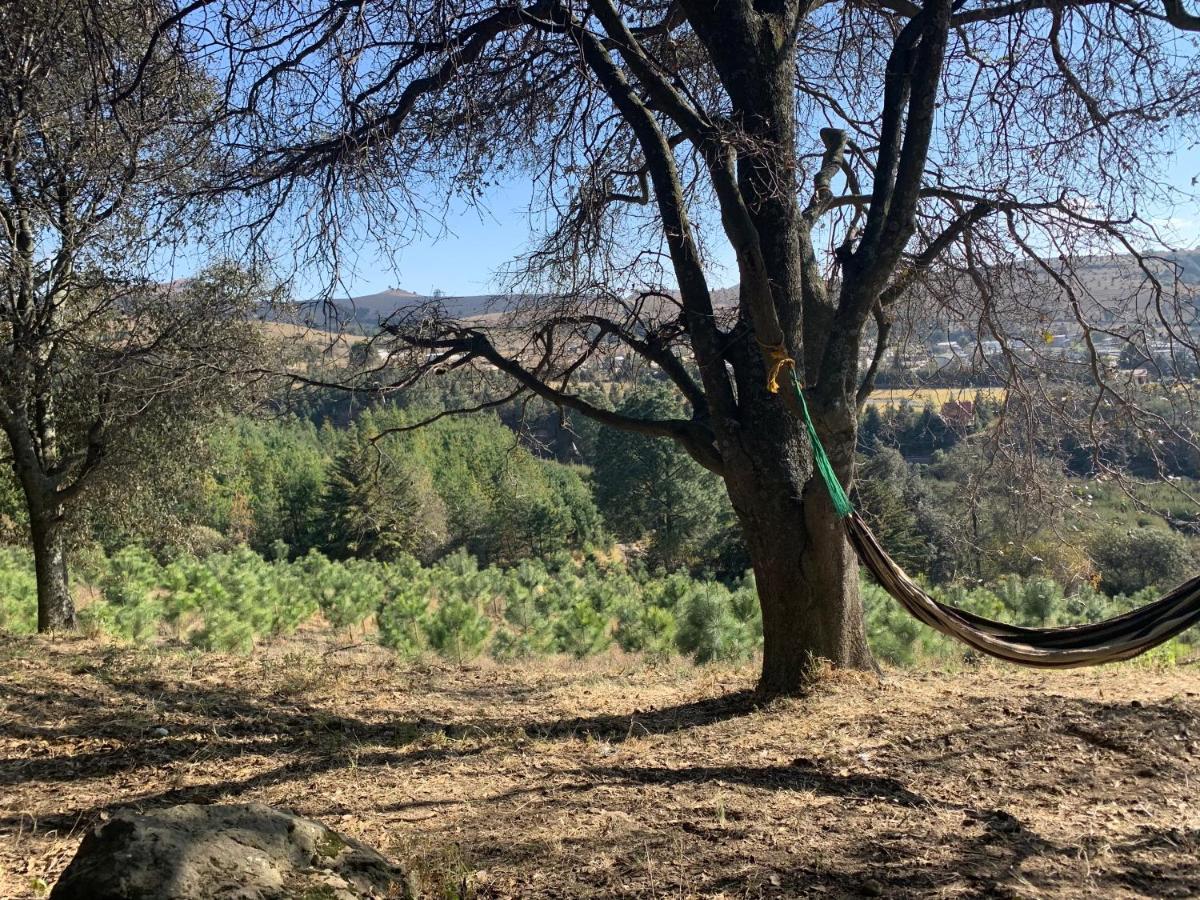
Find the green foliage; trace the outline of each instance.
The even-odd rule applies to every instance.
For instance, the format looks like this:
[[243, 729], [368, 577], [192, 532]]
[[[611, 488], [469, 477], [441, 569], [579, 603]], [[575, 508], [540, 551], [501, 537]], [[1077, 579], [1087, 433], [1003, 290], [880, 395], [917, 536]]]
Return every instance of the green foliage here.
[[111, 620], [107, 624], [112, 630], [134, 641], [146, 642], [156, 635], [159, 625], [167, 616], [159, 588], [162, 578], [161, 568], [150, 552], [138, 547], [127, 547], [113, 556], [101, 582], [103, 596], [111, 612]]
[[[24, 496], [11, 466], [0, 466], [0, 546], [8, 544], [16, 544], [25, 540], [28, 533], [28, 515]], [[6, 439], [0, 439], [0, 448], [6, 448]]]
[[555, 645], [559, 650], [580, 658], [600, 653], [608, 647], [612, 641], [608, 618], [585, 598], [573, 602], [557, 615], [554, 622]]
[[1090, 542], [1089, 550], [1096, 563], [1100, 576], [1100, 587], [1107, 594], [1133, 593], [1147, 587], [1168, 588], [1183, 580], [1189, 575], [1195, 561], [1188, 542], [1183, 536], [1173, 532], [1152, 528], [1140, 528], [1129, 530], [1108, 528], [1095, 535]]
[[897, 450], [878, 446], [874, 453], [865, 459], [859, 469], [855, 485], [855, 505], [890, 554], [902, 567], [910, 571], [927, 572], [929, 568], [930, 547], [922, 537], [916, 510], [916, 493], [911, 486], [913, 480], [904, 459]]
[[[446, 507], [452, 544], [470, 549], [483, 560], [511, 565], [529, 557], [545, 557], [565, 549], [577, 549], [599, 538], [599, 514], [577, 469], [538, 459], [516, 442], [513, 433], [492, 416], [444, 419], [427, 428], [396, 437], [398, 446], [428, 468]], [[396, 414], [396, 422], [407, 422], [415, 413]]]
[[245, 542], [260, 552], [266, 552], [278, 541], [287, 546], [290, 556], [302, 555], [321, 543], [321, 502], [327, 473], [338, 435], [292, 418], [261, 422], [244, 418], [232, 421], [211, 435], [207, 446], [212, 461], [207, 470], [207, 481], [192, 500], [192, 520], [211, 528], [235, 542]]
[[460, 552], [449, 556], [432, 575], [430, 598], [434, 607], [422, 622], [422, 629], [430, 647], [440, 655], [460, 665], [480, 654], [491, 632], [494, 616], [490, 617], [484, 611], [484, 603], [492, 597], [496, 585], [495, 570], [480, 571], [473, 558], [466, 553]]
[[423, 627], [431, 647], [441, 655], [461, 665], [481, 652], [491, 630], [491, 623], [475, 601], [461, 596], [451, 596], [441, 602], [424, 623]]
[[[144, 643], [172, 637], [208, 651], [249, 652], [259, 640], [290, 632], [319, 613], [336, 629], [367, 627], [374, 616], [377, 641], [407, 658], [431, 650], [460, 665], [486, 651], [499, 661], [561, 653], [581, 658], [603, 652], [614, 642], [623, 650], [659, 659], [682, 653], [698, 663], [743, 661], [761, 645], [762, 625], [752, 577], [731, 586], [678, 574], [661, 577], [640, 576], [620, 566], [560, 555], [546, 563], [530, 560], [512, 568], [480, 567], [462, 550], [429, 567], [408, 556], [390, 563], [330, 560], [314, 551], [296, 562], [268, 561], [248, 549], [201, 558], [184, 556], [163, 565], [144, 549], [130, 548], [93, 562], [102, 599], [86, 606], [82, 613], [87, 628]], [[1086, 585], [1068, 593], [1050, 579], [1008, 576], [988, 585], [933, 587], [935, 598], [986, 617], [1028, 626], [1060, 626], [1102, 620], [1154, 600], [1154, 589], [1113, 597]], [[873, 583], [862, 584], [869, 640], [877, 657], [897, 666], [961, 660], [972, 653], [920, 624]], [[0, 630], [27, 633], [34, 629], [35, 591], [31, 559], [25, 552], [0, 548]], [[1195, 653], [1194, 635], [1185, 634], [1147, 657], [1159, 663], [1183, 660]]]
[[906, 401], [881, 409], [870, 405], [861, 420], [859, 431], [859, 443], [871, 454], [876, 447], [893, 448], [908, 458], [916, 457], [929, 458], [936, 452], [948, 450], [958, 442], [960, 436], [930, 404], [925, 404], [919, 411], [911, 402]]
[[14, 548], [0, 547], [0, 631], [22, 634], [35, 632], [36, 628], [36, 581], [34, 575], [32, 557], [28, 552]]
[[697, 586], [683, 602], [676, 641], [679, 650], [690, 655], [697, 663], [739, 661], [748, 657], [755, 650], [756, 643], [753, 625], [737, 616], [738, 609], [729, 591], [719, 584], [710, 583]]
[[[610, 530], [625, 542], [648, 542], [647, 561], [650, 566], [668, 569], [698, 566], [704, 556], [720, 556], [720, 549], [711, 546], [718, 533], [736, 539], [736, 534], [722, 527], [733, 515], [720, 480], [697, 463], [676, 443], [668, 439], [647, 437], [614, 429], [604, 429], [597, 434], [593, 474], [596, 486], [596, 499]], [[617, 411], [633, 418], [674, 418], [684, 414], [676, 396], [664, 386], [653, 384], [636, 388], [618, 407]]]
[[385, 596], [385, 585], [377, 575], [378, 568], [367, 561], [351, 560], [339, 563], [332, 561], [312, 550], [303, 561], [303, 568], [324, 618], [337, 630], [350, 629], [359, 625], [379, 607]]
[[[230, 418], [175, 449], [174, 457], [187, 458], [154, 478], [117, 486], [120, 496], [97, 495], [96, 510], [81, 520], [76, 534], [112, 552], [134, 542], [152, 549], [160, 558], [228, 551], [244, 545], [271, 559], [298, 559], [314, 548], [336, 559], [363, 558], [386, 560], [406, 553], [430, 563], [449, 550], [464, 547], [484, 561], [514, 564], [530, 556], [547, 556], [605, 541], [600, 516], [584, 469], [534, 457], [495, 416], [451, 417], [412, 432], [384, 434], [390, 429], [410, 425], [437, 410], [382, 406], [366, 410], [344, 426], [317, 425], [290, 416]], [[0, 543], [24, 540], [22, 503], [8, 474], [0, 478]], [[144, 447], [147, 458], [163, 458], [159, 449]]]
[[871, 649], [877, 658], [896, 666], [911, 666], [927, 655], [930, 641], [936, 641], [939, 636], [910, 615], [879, 586], [873, 582], [863, 583], [861, 590], [868, 638]]
[[396, 455], [392, 448], [371, 443], [370, 437], [378, 431], [368, 416], [348, 436], [329, 473], [323, 503], [325, 546], [330, 555], [340, 559], [355, 557], [387, 561], [408, 554], [424, 559], [432, 559], [446, 539], [446, 518], [444, 504], [434, 489], [430, 473], [405, 457]]
[[555, 644], [555, 637], [547, 615], [550, 605], [546, 598], [554, 582], [543, 564], [536, 561], [525, 561], [509, 571], [503, 594], [505, 600], [503, 616], [504, 621], [496, 630], [490, 651], [496, 659], [509, 660], [540, 655], [552, 651]]
[[410, 657], [417, 655], [424, 647], [424, 627], [428, 609], [428, 598], [431, 581], [428, 570], [423, 570], [414, 559], [409, 558], [389, 567], [386, 573], [384, 597], [376, 612], [376, 621], [380, 643], [403, 656]]
[[675, 652], [678, 625], [674, 610], [656, 606], [631, 603], [621, 607], [614, 637], [619, 646], [627, 652], [642, 652], [656, 658], [664, 658]]

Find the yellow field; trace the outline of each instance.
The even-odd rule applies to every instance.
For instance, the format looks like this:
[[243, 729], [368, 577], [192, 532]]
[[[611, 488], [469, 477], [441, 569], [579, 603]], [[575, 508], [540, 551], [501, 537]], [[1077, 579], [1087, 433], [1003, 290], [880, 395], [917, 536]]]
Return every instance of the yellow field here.
[[923, 407], [928, 403], [939, 409], [948, 402], [973, 402], [977, 394], [989, 399], [1002, 400], [1005, 395], [1005, 389], [996, 387], [972, 388], [928, 388], [924, 389], [898, 388], [877, 389], [867, 400], [867, 404], [884, 407], [897, 406], [906, 401], [919, 408]]

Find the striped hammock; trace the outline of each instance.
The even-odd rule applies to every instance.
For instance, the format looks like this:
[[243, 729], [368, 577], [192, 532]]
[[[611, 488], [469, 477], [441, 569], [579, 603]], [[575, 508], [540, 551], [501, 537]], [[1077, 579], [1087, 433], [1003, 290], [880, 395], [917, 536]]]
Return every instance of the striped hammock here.
[[982, 653], [1020, 665], [1044, 668], [1068, 668], [1095, 665], [1133, 658], [1173, 638], [1200, 621], [1200, 575], [1187, 581], [1157, 600], [1135, 610], [1094, 624], [1045, 628], [1022, 627], [991, 620], [935, 600], [917, 584], [890, 557], [853, 507], [835, 474], [809, 415], [802, 389], [793, 371], [792, 382], [814, 452], [815, 467], [824, 481], [834, 505], [861, 562], [881, 586], [913, 616], [930, 627]]

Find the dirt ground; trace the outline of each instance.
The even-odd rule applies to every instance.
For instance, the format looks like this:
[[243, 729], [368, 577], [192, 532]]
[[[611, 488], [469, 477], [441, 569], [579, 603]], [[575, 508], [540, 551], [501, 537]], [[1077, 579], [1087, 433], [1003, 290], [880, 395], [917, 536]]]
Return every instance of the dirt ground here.
[[91, 824], [118, 808], [254, 799], [313, 816], [407, 864], [429, 896], [444, 897], [1189, 897], [1200, 894], [1200, 667], [1155, 670], [1136, 666], [1044, 675], [989, 665], [948, 674], [892, 672], [885, 679], [828, 677], [805, 698], [760, 704], [750, 692], [754, 670], [648, 665], [628, 660], [459, 669], [403, 666], [382, 650], [296, 643], [251, 659], [137, 651], [96, 642], [0, 638], [0, 897], [43, 897]]

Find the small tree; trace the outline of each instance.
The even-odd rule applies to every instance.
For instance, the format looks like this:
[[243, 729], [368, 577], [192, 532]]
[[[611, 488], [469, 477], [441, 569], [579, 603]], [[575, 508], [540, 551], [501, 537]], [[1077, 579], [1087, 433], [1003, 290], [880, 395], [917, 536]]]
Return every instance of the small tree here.
[[873, 455], [859, 468], [857, 485], [856, 503], [876, 534], [900, 564], [915, 571], [929, 572], [931, 550], [920, 534], [920, 527], [910, 492], [907, 487], [910, 476], [904, 459], [898, 451], [890, 448], [878, 447]]
[[1100, 588], [1109, 595], [1124, 594], [1129, 595], [1148, 587], [1168, 588], [1183, 580], [1196, 562], [1187, 539], [1177, 533], [1154, 528], [1140, 527], [1130, 530], [1111, 528], [1101, 532], [1091, 540], [1089, 550], [1100, 574]]
[[429, 561], [446, 541], [446, 512], [428, 471], [370, 443], [366, 432], [372, 425], [367, 421], [353, 432], [332, 465], [323, 502], [327, 552], [335, 558], [358, 557], [390, 561], [409, 554]]
[[[625, 541], [636, 541], [650, 537], [649, 562], [669, 569], [693, 563], [698, 552], [716, 535], [728, 510], [718, 478], [703, 469], [675, 442], [606, 428], [598, 434], [593, 468], [597, 502], [611, 531]], [[617, 412], [628, 417], [663, 418], [681, 414], [680, 404], [665, 387], [640, 387], [620, 404]]]
[[152, 40], [161, 8], [152, 0], [87, 5], [61, 0], [32, 0], [0, 7], [0, 243], [0, 425], [25, 502], [37, 574], [39, 631], [74, 628], [75, 614], [67, 577], [67, 525], [82, 497], [107, 471], [150, 458], [172, 442], [172, 429], [192, 425], [226, 393], [217, 389], [243, 356], [251, 284], [237, 271], [225, 268], [185, 284], [155, 285], [152, 267], [184, 233], [185, 207], [175, 199], [210, 156], [203, 119], [209, 86], [167, 42]]

